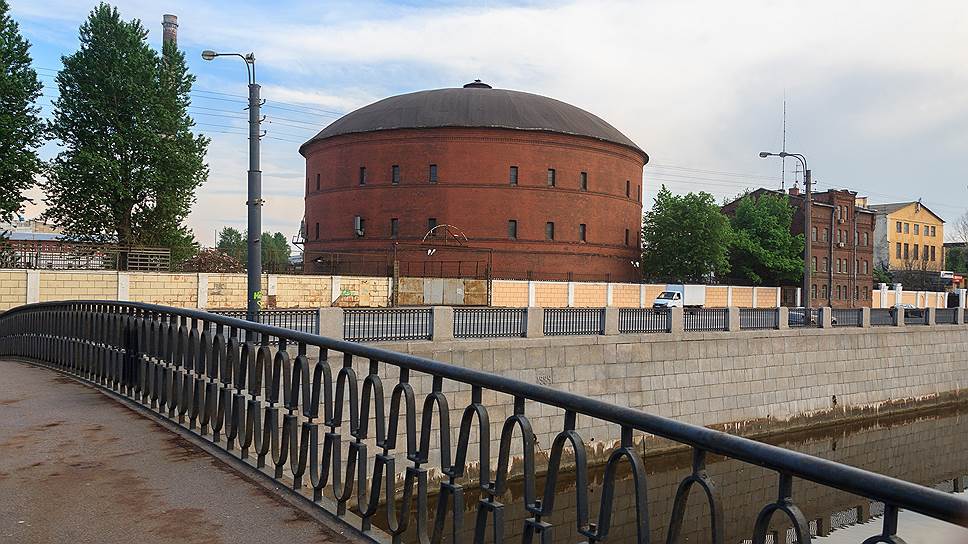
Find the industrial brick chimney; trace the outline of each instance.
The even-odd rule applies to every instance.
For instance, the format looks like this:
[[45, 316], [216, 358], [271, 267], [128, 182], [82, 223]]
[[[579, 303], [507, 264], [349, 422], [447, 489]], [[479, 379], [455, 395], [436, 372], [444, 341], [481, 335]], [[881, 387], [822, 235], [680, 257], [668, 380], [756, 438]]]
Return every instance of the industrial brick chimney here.
[[163, 43], [168, 43], [177, 44], [177, 34], [178, 24], [176, 15], [166, 14], [163, 17], [162, 27], [163, 25]]

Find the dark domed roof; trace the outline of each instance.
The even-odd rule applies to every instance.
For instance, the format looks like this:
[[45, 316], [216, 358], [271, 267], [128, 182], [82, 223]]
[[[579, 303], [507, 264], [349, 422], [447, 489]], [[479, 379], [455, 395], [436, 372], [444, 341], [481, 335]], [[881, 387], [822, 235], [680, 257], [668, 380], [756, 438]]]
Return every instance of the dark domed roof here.
[[531, 93], [502, 89], [495, 89], [477, 80], [460, 88], [450, 88], [415, 92], [386, 98], [351, 112], [336, 120], [303, 145], [300, 149], [313, 142], [340, 135], [395, 129], [451, 127], [484, 127], [542, 131], [582, 136], [626, 146], [642, 154], [647, 162], [649, 158], [637, 145], [610, 124], [593, 114], [564, 102]]

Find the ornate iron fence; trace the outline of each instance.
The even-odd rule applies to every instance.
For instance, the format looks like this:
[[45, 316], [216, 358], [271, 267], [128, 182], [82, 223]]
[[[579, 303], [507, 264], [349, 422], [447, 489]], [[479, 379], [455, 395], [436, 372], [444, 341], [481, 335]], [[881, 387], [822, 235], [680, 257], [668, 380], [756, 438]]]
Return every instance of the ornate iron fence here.
[[957, 308], [940, 308], [936, 310], [935, 323], [938, 324], [957, 324]]
[[842, 308], [832, 309], [832, 323], [834, 327], [861, 327], [863, 323], [863, 310], [859, 308], [850, 308], [846, 309]]
[[[636, 521], [625, 541], [649, 542], [648, 472], [633, 437], [644, 432], [679, 443], [693, 450], [692, 469], [677, 488], [669, 521], [668, 542], [677, 542], [691, 488], [698, 485], [711, 511], [710, 542], [724, 542], [723, 500], [704, 467], [707, 455], [721, 455], [773, 471], [777, 481], [776, 500], [764, 505], [752, 526], [752, 543], [765, 544], [774, 513], [786, 518], [798, 543], [811, 542], [810, 525], [797, 505], [793, 485], [798, 478], [885, 503], [881, 533], [866, 543], [897, 543], [899, 508], [968, 527], [968, 499], [812, 456], [547, 387], [436, 361], [198, 311], [135, 303], [69, 302], [23, 305], [0, 316], [0, 354], [52, 367], [141, 404], [161, 418], [168, 418], [261, 470], [375, 541], [400, 540], [405, 532], [415, 531], [421, 542], [442, 542], [449, 527], [454, 542], [462, 532], [464, 491], [476, 487], [481, 494], [473, 527], [476, 542], [503, 540], [506, 511], [499, 499], [509, 488], [509, 467], [518, 465], [527, 518], [523, 519], [523, 542], [551, 542], [555, 526], [569, 526], [591, 544], [609, 539], [619, 467], [628, 465], [634, 493], [629, 497]], [[597, 509], [591, 511], [585, 438], [577, 429], [578, 417], [619, 429], [620, 440], [608, 456]], [[528, 415], [561, 413], [560, 430], [550, 447], [543, 488], [537, 487], [536, 441]], [[500, 427], [497, 456], [492, 458], [489, 410], [484, 398], [507, 396], [514, 406]], [[573, 519], [554, 518], [557, 496], [574, 492], [577, 510]], [[557, 490], [567, 450], [574, 461], [574, 486]], [[469, 452], [482, 461], [476, 482], [468, 478]], [[457, 398], [462, 417], [452, 428], [450, 402]], [[386, 516], [386, 533], [371, 524], [377, 515]], [[437, 507], [431, 512], [427, 502], [435, 494]], [[430, 479], [432, 469], [443, 475], [439, 482]], [[258, 334], [264, 341], [261, 345], [246, 339]]]
[[779, 328], [779, 313], [777, 308], [740, 308], [740, 329], [746, 330], [765, 329], [775, 329]]
[[819, 310], [816, 308], [811, 308], [793, 307], [788, 309], [788, 327], [793, 328], [801, 328], [820, 327]]
[[904, 308], [904, 321], [905, 325], [927, 325], [928, 323], [927, 317], [928, 312], [926, 308]]
[[[259, 311], [256, 318], [256, 322], [276, 327], [313, 334], [319, 334], [319, 311], [312, 309], [264, 309]], [[213, 310], [212, 313], [245, 320], [247, 316], [246, 310]]]
[[433, 332], [433, 317], [431, 308], [395, 308], [391, 309], [344, 309], [344, 338], [349, 341], [361, 342], [372, 341], [430, 340]]
[[527, 331], [527, 309], [511, 308], [454, 308], [454, 338], [523, 337]]
[[725, 331], [729, 330], [728, 315], [728, 308], [704, 308], [702, 309], [685, 309], [684, 314], [684, 331]]
[[671, 311], [666, 309], [634, 308], [621, 308], [619, 311], [619, 333], [648, 333], [671, 332]]
[[895, 310], [892, 308], [873, 308], [871, 311], [871, 326], [890, 326], [894, 325], [894, 316]]
[[605, 310], [601, 308], [545, 308], [544, 313], [544, 335], [591, 335], [604, 334], [604, 326]]

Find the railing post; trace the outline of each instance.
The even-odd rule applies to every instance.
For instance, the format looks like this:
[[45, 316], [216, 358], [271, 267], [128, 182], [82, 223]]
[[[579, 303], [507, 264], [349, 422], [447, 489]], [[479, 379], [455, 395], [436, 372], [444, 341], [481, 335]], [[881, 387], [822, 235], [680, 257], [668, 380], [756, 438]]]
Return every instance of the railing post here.
[[789, 329], [789, 307], [780, 306], [777, 308], [778, 318], [778, 324], [777, 329], [782, 330]]
[[965, 308], [955, 308], [956, 316], [956, 324], [961, 325], [965, 324]]
[[871, 307], [861, 307], [861, 328], [871, 328]]
[[669, 328], [671, 333], [683, 333], [685, 329], [685, 315], [683, 307], [674, 307], [670, 309], [669, 322]]
[[893, 314], [894, 320], [894, 326], [901, 327], [905, 327], [905, 310], [899, 306], [895, 306]]
[[937, 308], [933, 307], [927, 307], [925, 311], [926, 311], [926, 325], [931, 326], [936, 325], [936, 318], [937, 320], [936, 314]]
[[318, 309], [317, 322], [318, 320], [318, 334], [324, 337], [342, 340], [344, 339], [344, 315], [343, 308], [337, 307], [323, 307]]
[[544, 337], [544, 309], [540, 307], [529, 306], [527, 309], [527, 318], [526, 337], [530, 338], [535, 337]]
[[819, 310], [819, 315], [818, 319], [820, 328], [830, 328], [833, 326], [832, 319], [832, 307], [821, 307]]
[[432, 315], [433, 323], [431, 340], [437, 341], [454, 340], [454, 311], [453, 307], [447, 306], [434, 306], [432, 309]]
[[605, 315], [604, 334], [607, 335], [619, 335], [619, 308], [611, 307], [604, 308]]
[[736, 332], [741, 330], [741, 325], [740, 308], [732, 306], [729, 306], [727, 313], [727, 320], [726, 329], [730, 332]]

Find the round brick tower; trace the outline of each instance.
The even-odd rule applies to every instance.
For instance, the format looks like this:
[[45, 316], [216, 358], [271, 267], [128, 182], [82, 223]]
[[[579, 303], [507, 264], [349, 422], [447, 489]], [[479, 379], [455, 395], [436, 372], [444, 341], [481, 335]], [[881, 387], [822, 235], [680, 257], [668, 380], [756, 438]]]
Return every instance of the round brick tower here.
[[398, 265], [400, 275], [480, 276], [485, 265], [494, 278], [603, 281], [638, 280], [639, 238], [642, 209], [642, 169], [649, 159], [646, 153], [606, 121], [580, 108], [539, 95], [496, 88], [477, 81], [463, 87], [423, 91], [386, 98], [341, 117], [299, 148], [306, 161], [305, 236], [305, 267], [312, 272], [359, 273], [363, 268]]

